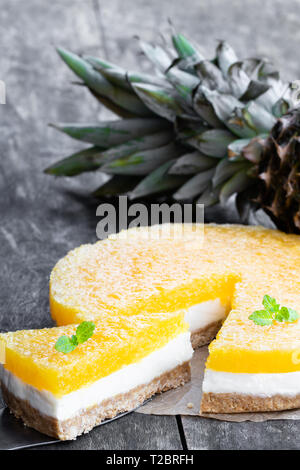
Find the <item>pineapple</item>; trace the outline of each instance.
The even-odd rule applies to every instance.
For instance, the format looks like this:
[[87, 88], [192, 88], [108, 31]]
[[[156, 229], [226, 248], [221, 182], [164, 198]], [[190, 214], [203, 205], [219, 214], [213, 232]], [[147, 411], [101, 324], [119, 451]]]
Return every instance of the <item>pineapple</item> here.
[[300, 120], [300, 110], [296, 108], [297, 100], [291, 84], [283, 82], [270, 62], [265, 59], [253, 58], [240, 61], [231, 47], [224, 41], [219, 42], [214, 60], [206, 60], [195, 45], [180, 34], [172, 32], [173, 49], [140, 42], [143, 52], [153, 63], [157, 73], [152, 75], [136, 72], [127, 72], [119, 66], [91, 56], [81, 57], [60, 48], [57, 53], [102, 104], [119, 116], [118, 120], [97, 122], [90, 124], [60, 124], [53, 126], [72, 137], [91, 144], [91, 146], [60, 161], [46, 169], [46, 173], [58, 176], [74, 176], [86, 171], [96, 171], [109, 176], [93, 194], [98, 197], [126, 194], [132, 199], [151, 196], [171, 195], [175, 201], [203, 203], [207, 207], [217, 204], [225, 205], [229, 198], [235, 194], [235, 203], [244, 222], [261, 208], [281, 230], [300, 233], [300, 159], [298, 155]]

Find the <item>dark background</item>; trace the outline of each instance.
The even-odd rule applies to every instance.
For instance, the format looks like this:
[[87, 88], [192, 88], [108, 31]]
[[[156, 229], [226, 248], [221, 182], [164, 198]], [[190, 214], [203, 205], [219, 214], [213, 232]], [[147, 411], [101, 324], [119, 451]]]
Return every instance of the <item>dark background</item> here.
[[[84, 52], [100, 56], [128, 68], [152, 71], [145, 59], [138, 54], [137, 44], [132, 38], [136, 33], [146, 40], [156, 40], [160, 31], [168, 32], [167, 18], [170, 17], [178, 30], [198, 41], [203, 52], [210, 58], [218, 39], [227, 39], [241, 57], [266, 54], [281, 68], [283, 77], [291, 80], [300, 79], [300, 0], [291, 0], [174, 0], [0, 0], [0, 78], [7, 83], [7, 104], [0, 107], [0, 331], [28, 328], [39, 328], [52, 325], [48, 304], [48, 283], [50, 271], [57, 260], [73, 247], [96, 239], [96, 203], [86, 195], [97, 186], [98, 175], [87, 175], [74, 179], [57, 180], [43, 174], [43, 169], [56, 160], [82, 147], [78, 142], [71, 140], [47, 126], [49, 122], [82, 122], [111, 117], [109, 112], [101, 108], [84, 88], [70, 84], [74, 77], [55, 52], [55, 47], [59, 45], [79, 53]], [[47, 448], [62, 449], [215, 449], [275, 448], [294, 449], [300, 446], [300, 423], [293, 421], [279, 421], [235, 424], [189, 417], [165, 417], [134, 414], [99, 428], [74, 442], [57, 444]]]

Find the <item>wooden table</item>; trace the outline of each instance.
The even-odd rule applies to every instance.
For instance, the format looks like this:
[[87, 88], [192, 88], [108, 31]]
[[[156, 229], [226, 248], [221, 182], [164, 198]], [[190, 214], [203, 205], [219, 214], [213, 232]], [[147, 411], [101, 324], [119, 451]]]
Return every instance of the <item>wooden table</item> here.
[[[265, 12], [259, 0], [235, 1], [218, 0], [197, 2], [193, 0], [152, 1], [86, 0], [2, 0], [0, 12], [1, 53], [0, 58], [0, 78], [7, 83], [7, 105], [0, 105], [0, 166], [0, 257], [1, 261], [0, 284], [0, 327], [1, 331], [51, 326], [48, 302], [48, 286], [49, 274], [55, 262], [69, 250], [80, 244], [96, 240], [96, 202], [86, 196], [89, 191], [97, 186], [97, 175], [85, 175], [79, 179], [57, 180], [43, 174], [43, 169], [58, 158], [65, 156], [83, 146], [67, 138], [46, 125], [50, 122], [91, 121], [109, 116], [88, 93], [84, 88], [69, 84], [75, 78], [57, 56], [55, 46], [61, 45], [75, 51], [97, 54], [130, 67], [149, 69], [144, 59], [134, 55], [137, 48], [131, 37], [136, 33], [149, 40], [155, 39], [159, 27], [165, 28], [167, 16], [171, 16], [178, 28], [196, 38], [210, 54], [217, 38], [227, 38], [240, 52], [245, 51], [250, 55], [260, 52], [269, 54], [285, 67], [285, 76], [295, 78], [300, 77], [300, 63], [293, 59], [300, 40], [300, 4], [297, 0], [289, 1], [289, 16], [284, 24], [281, 14], [285, 11], [284, 1], [266, 2]], [[294, 449], [300, 446], [300, 423], [295, 421], [278, 421], [236, 424], [189, 417], [150, 416], [134, 413], [119, 420], [98, 428], [74, 442], [51, 445], [48, 449], [266, 449], [273, 448]]]

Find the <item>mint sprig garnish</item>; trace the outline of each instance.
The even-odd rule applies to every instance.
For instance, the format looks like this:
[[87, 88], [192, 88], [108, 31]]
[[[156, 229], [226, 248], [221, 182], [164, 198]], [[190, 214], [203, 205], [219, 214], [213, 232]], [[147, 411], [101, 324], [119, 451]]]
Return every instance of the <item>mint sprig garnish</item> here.
[[254, 311], [248, 318], [256, 324], [262, 326], [267, 326], [273, 324], [274, 321], [281, 322], [294, 322], [300, 317], [296, 310], [283, 306], [282, 308], [275, 299], [268, 295], [265, 295], [262, 303], [265, 309], [261, 310]]
[[84, 321], [77, 327], [76, 332], [76, 337], [78, 344], [80, 344], [86, 342], [93, 334], [95, 329], [95, 325], [93, 322], [85, 321]]
[[55, 345], [55, 349], [60, 352], [67, 354], [73, 351], [78, 345], [83, 343], [87, 341], [93, 334], [95, 329], [95, 325], [93, 322], [85, 321], [78, 326], [76, 330], [76, 334], [69, 337], [65, 335], [60, 337], [57, 341]]
[[71, 352], [76, 348], [78, 344], [76, 338], [77, 337], [73, 335], [71, 338], [67, 336], [63, 335], [65, 336], [61, 336], [57, 341], [55, 345], [55, 349], [59, 352], [65, 353], [66, 354]]
[[282, 307], [278, 313], [276, 315], [275, 320], [277, 321], [284, 322], [292, 322], [296, 321], [299, 317], [299, 315], [296, 310], [286, 307]]
[[277, 303], [275, 299], [268, 295], [265, 295], [262, 303], [266, 311], [272, 313], [276, 313], [279, 311], [280, 305], [278, 304]]

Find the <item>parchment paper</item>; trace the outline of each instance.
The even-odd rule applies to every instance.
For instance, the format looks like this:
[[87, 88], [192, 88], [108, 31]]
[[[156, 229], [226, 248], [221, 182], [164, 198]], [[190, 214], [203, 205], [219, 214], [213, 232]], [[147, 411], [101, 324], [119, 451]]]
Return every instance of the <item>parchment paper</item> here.
[[[146, 404], [135, 411], [144, 414], [167, 415], [182, 415], [199, 416], [200, 405], [202, 393], [202, 386], [205, 364], [209, 349], [205, 346], [194, 352], [192, 363], [192, 377], [190, 382], [179, 388], [164, 393], [155, 397]], [[212, 418], [220, 420], [236, 422], [249, 421], [260, 422], [268, 420], [274, 420], [285, 419], [296, 420], [300, 419], [300, 409], [275, 412], [247, 413], [227, 414], [202, 414], [201, 417]]]

